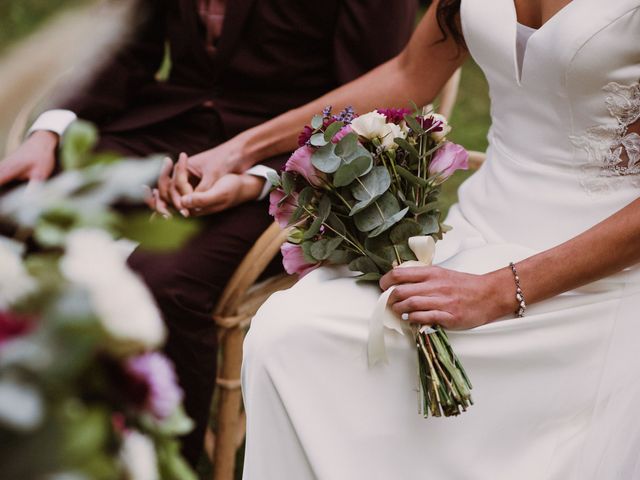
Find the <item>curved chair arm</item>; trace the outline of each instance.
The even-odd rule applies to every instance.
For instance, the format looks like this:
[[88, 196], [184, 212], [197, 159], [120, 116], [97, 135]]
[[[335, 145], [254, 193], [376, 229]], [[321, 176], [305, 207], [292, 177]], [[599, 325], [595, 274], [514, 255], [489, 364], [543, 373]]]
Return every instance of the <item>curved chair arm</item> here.
[[244, 258], [229, 281], [219, 300], [214, 313], [214, 317], [223, 317], [227, 315], [232, 315], [236, 312], [243, 297], [247, 290], [252, 286], [279, 251], [281, 246], [285, 241], [290, 229], [281, 229], [277, 223], [273, 223], [259, 238]]

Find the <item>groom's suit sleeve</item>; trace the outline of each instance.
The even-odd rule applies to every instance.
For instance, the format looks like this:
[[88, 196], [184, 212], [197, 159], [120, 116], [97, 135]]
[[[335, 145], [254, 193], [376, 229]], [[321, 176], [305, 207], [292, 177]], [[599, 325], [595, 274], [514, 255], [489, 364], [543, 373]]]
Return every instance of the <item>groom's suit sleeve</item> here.
[[340, 84], [350, 81], [360, 76], [397, 55], [405, 47], [415, 27], [418, 4], [417, 0], [344, 0], [337, 21], [334, 39], [334, 47], [335, 69], [336, 78]]
[[136, 19], [127, 40], [113, 53], [108, 61], [100, 62], [100, 66], [88, 84], [62, 102], [57, 108], [70, 110], [80, 117], [101, 125], [115, 115], [127, 109], [138, 90], [145, 85], [152, 83], [164, 57], [165, 49], [165, 0], [138, 0], [135, 11]]

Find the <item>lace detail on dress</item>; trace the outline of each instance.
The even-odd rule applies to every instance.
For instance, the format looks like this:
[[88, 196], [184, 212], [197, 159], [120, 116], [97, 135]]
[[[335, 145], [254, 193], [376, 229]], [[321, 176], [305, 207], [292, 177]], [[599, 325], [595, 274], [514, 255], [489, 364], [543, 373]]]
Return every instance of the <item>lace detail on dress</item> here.
[[583, 135], [570, 137], [573, 144], [587, 152], [589, 160], [582, 167], [582, 175], [581, 182], [584, 188], [591, 193], [604, 192], [614, 189], [620, 182], [629, 183], [640, 188], [640, 135], [634, 132], [628, 133], [629, 126], [640, 119], [640, 82], [626, 87], [613, 81], [602, 89], [608, 93], [605, 102], [608, 110], [617, 122], [617, 126], [595, 126], [587, 129]]

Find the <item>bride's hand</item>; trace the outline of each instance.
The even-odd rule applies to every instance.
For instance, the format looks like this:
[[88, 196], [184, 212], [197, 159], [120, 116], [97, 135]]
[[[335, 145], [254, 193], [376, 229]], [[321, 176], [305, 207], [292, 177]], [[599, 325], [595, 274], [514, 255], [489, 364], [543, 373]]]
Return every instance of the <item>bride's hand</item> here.
[[380, 285], [383, 290], [396, 286], [389, 299], [388, 305], [400, 317], [412, 323], [431, 325], [438, 325], [451, 330], [464, 330], [487, 324], [515, 310], [515, 288], [510, 270], [503, 269], [484, 275], [478, 275], [463, 273], [438, 267], [409, 267], [394, 269], [381, 278]]

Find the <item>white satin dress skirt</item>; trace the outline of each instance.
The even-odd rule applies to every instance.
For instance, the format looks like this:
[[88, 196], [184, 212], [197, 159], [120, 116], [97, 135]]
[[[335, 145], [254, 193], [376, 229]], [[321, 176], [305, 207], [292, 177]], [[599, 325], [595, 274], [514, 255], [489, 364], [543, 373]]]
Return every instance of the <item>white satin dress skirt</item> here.
[[[450, 332], [450, 340], [472, 380], [474, 405], [459, 417], [425, 419], [419, 416], [415, 348], [411, 340], [389, 329], [385, 334], [389, 362], [369, 368], [367, 361], [368, 322], [380, 292], [376, 285], [359, 285], [344, 268], [322, 268], [309, 274], [291, 289], [272, 296], [258, 312], [246, 337], [242, 378], [247, 420], [244, 480], [640, 480], [640, 272], [635, 267], [529, 307], [525, 318], [507, 318], [468, 331]], [[462, 0], [462, 25], [468, 47], [489, 80], [492, 102], [492, 124], [487, 163], [460, 188], [460, 203], [453, 207], [446, 222], [454, 227], [437, 246], [436, 262], [443, 267], [468, 273], [487, 273], [564, 242], [610, 216], [640, 196], [640, 166], [633, 162], [634, 139], [625, 129], [640, 118], [640, 1], [574, 0], [529, 38], [521, 67], [516, 57], [516, 18], [512, 0]]]

